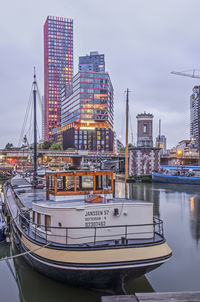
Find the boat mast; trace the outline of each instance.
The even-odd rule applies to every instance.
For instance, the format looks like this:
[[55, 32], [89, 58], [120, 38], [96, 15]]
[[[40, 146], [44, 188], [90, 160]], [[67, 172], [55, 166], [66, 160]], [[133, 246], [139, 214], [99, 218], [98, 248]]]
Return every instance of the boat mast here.
[[161, 119], [159, 119], [159, 129], [158, 142], [158, 148], [161, 148]]
[[34, 168], [33, 183], [33, 187], [36, 188], [37, 184], [37, 137], [36, 120], [36, 98], [37, 86], [36, 79], [35, 66], [34, 68], [34, 74], [33, 89], [33, 93], [34, 109]]
[[126, 102], [126, 143], [125, 160], [125, 198], [128, 199], [127, 181], [128, 175], [128, 120], [129, 104], [129, 90], [127, 87]]

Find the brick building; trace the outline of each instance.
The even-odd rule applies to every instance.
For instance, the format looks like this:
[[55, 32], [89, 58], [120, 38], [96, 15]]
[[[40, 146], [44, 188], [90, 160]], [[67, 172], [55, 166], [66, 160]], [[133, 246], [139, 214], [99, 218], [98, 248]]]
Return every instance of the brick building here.
[[130, 176], [137, 175], [150, 175], [153, 170], [159, 170], [160, 164], [160, 160], [159, 149], [157, 148], [133, 148], [130, 150], [129, 157], [129, 174]]
[[138, 175], [150, 175], [153, 170], [159, 170], [160, 164], [160, 148], [153, 148], [153, 115], [145, 112], [137, 115], [137, 147], [130, 148], [129, 157], [129, 176]]

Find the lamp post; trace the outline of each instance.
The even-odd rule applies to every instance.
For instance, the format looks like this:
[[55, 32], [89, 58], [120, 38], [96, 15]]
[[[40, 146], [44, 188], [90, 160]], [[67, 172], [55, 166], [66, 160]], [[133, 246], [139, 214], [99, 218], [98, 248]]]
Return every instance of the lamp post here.
[[181, 156], [183, 155], [183, 151], [182, 150], [178, 150], [176, 151], [177, 159], [177, 171], [178, 169], [178, 162], [180, 166], [181, 164]]

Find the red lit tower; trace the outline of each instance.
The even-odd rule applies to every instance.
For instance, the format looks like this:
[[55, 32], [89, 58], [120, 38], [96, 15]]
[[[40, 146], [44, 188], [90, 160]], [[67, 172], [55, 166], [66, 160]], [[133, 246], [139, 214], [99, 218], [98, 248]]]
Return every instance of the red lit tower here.
[[52, 135], [52, 129], [60, 126], [61, 120], [61, 116], [60, 103], [61, 105], [60, 96], [61, 88], [66, 84], [70, 84], [72, 80], [73, 72], [73, 20], [57, 17], [48, 16], [45, 22], [44, 27], [44, 140], [49, 140]]

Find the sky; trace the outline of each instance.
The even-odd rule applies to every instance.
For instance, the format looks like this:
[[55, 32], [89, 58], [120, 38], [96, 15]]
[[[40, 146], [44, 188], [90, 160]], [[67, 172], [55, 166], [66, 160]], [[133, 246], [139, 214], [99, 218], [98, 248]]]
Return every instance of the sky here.
[[193, 87], [199, 84], [200, 80], [171, 74], [171, 70], [180, 71], [199, 69], [200, 49], [199, 29], [200, 25], [200, 0], [194, 0], [103, 0], [99, 1], [95, 0], [11, 0], [9, 1], [1, 1], [0, 20], [0, 125], [0, 148], [4, 148], [8, 142], [18, 146], [21, 131], [30, 94], [33, 77], [33, 67], [36, 67], [37, 80], [41, 95], [44, 95], [43, 57], [43, 25], [48, 15], [74, 19], [74, 75], [78, 69], [78, 57], [88, 54], [92, 51], [98, 51], [105, 54], [106, 70], [110, 75], [114, 90], [115, 121], [114, 126], [117, 135], [124, 143], [125, 139], [125, 91], [128, 87], [130, 91], [130, 112], [129, 143], [136, 143], [137, 126], [136, 115], [145, 112], [154, 114], [153, 125], [154, 142], [159, 130], [159, 119], [161, 119], [161, 133], [167, 137], [167, 148], [171, 148], [184, 139], [189, 139], [190, 119], [190, 97]]

